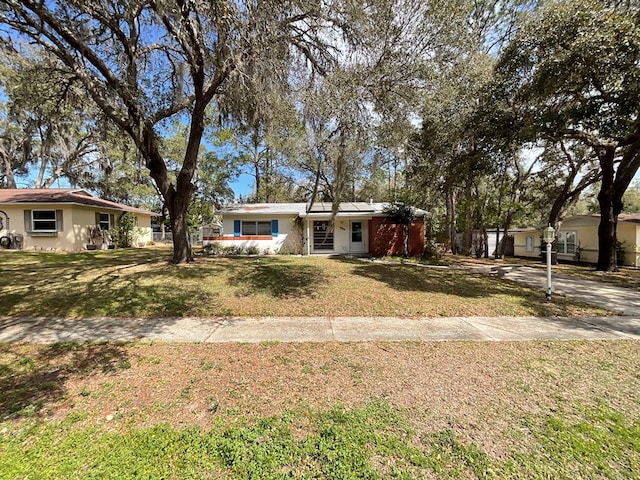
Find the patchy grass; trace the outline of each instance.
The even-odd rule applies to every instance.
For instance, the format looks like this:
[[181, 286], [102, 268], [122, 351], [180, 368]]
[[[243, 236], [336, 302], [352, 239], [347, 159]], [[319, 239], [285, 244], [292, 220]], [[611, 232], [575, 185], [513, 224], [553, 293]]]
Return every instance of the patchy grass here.
[[488, 478], [583, 478], [640, 479], [640, 343], [632, 341], [603, 342], [282, 344], [236, 345], [116, 344], [0, 345], [0, 388], [11, 395], [0, 404], [0, 478], [74, 479], [79, 478], [218, 478], [241, 479], [298, 478], [346, 479], [351, 478]]
[[170, 250], [154, 248], [66, 254], [23, 252], [1, 252], [5, 282], [0, 287], [0, 303], [6, 316], [59, 316], [77, 318], [89, 316], [148, 317], [173, 316], [362, 316], [458, 316], [555, 315], [562, 316], [601, 315], [605, 312], [556, 297], [552, 303], [546, 302], [541, 292], [509, 281], [452, 269], [415, 265], [373, 263], [350, 259], [333, 259], [318, 257], [268, 256], [259, 258], [199, 258], [194, 263], [175, 266], [168, 263]]

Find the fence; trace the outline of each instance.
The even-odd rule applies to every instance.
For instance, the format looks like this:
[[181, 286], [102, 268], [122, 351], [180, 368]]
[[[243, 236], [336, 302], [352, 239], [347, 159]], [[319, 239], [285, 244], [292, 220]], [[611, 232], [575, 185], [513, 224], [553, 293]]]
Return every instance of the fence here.
[[[173, 239], [172, 236], [172, 232], [165, 232], [163, 240], [161, 232], [153, 232], [153, 243], [171, 243]], [[201, 245], [202, 243], [201, 239], [200, 239], [198, 234], [190, 234], [190, 239], [191, 245]]]

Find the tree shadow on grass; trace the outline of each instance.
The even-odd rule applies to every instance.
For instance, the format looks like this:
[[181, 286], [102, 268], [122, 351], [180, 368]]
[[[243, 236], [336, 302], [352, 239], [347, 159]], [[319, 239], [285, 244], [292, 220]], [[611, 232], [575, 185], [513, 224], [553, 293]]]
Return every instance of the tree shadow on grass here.
[[189, 314], [193, 307], [203, 303], [203, 293], [193, 288], [193, 281], [203, 277], [218, 275], [223, 267], [216, 264], [183, 265], [177, 266], [170, 264], [165, 251], [117, 250], [102, 253], [56, 254], [22, 254], [8, 265], [3, 265], [11, 271], [10, 280], [0, 286], [0, 302], [3, 306], [3, 313], [13, 316], [64, 317], [111, 316], [126, 317], [145, 316], [180, 316]]
[[356, 275], [384, 283], [394, 290], [448, 294], [472, 298], [486, 296], [499, 290], [510, 290], [509, 286], [501, 285], [491, 281], [492, 279], [474, 275], [458, 270], [453, 270], [438, 268], [431, 268], [412, 265], [362, 262], [358, 260], [348, 259], [341, 259], [340, 261], [352, 264], [352, 272]]
[[130, 368], [129, 354], [125, 344], [111, 343], [58, 343], [46, 346], [41, 346], [14, 344], [0, 344], [0, 412], [0, 420], [41, 416], [46, 407], [62, 401], [69, 394], [65, 384], [70, 378], [89, 376], [95, 373], [109, 374]]
[[266, 258], [257, 260], [239, 260], [230, 266], [232, 272], [229, 278], [229, 285], [236, 287], [238, 296], [247, 296], [260, 293], [265, 294], [278, 299], [314, 297], [320, 286], [326, 283], [326, 279], [322, 269], [312, 265], [307, 265], [281, 258]]
[[348, 259], [339, 260], [353, 265], [352, 273], [357, 275], [384, 283], [394, 290], [405, 292], [420, 292], [449, 295], [466, 299], [485, 299], [489, 302], [499, 296], [512, 298], [517, 305], [537, 316], [574, 316], [576, 311], [592, 308], [581, 302], [557, 296], [552, 303], [545, 300], [544, 293], [532, 287], [520, 284], [510, 280], [456, 269], [432, 268], [413, 265], [377, 263], [364, 263], [358, 260]]
[[13, 316], [62, 317], [74, 318], [100, 316], [132, 317], [139, 316], [179, 316], [188, 312], [195, 293], [187, 289], [180, 289], [159, 281], [153, 285], [144, 282], [154, 274], [144, 273], [137, 274], [116, 276], [104, 275], [83, 284], [66, 285], [64, 281], [44, 283], [38, 282], [21, 288], [15, 292], [3, 292], [2, 301], [5, 308], [5, 312]]

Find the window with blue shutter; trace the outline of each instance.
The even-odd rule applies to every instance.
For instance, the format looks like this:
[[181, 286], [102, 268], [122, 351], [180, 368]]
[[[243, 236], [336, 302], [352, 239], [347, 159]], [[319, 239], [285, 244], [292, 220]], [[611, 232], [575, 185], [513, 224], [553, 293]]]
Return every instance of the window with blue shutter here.
[[234, 220], [234, 237], [238, 237], [241, 236], [241, 221], [239, 220]]
[[279, 220], [275, 219], [271, 221], [271, 227], [272, 233], [271, 233], [273, 237], [277, 237], [278, 235], [278, 221]]

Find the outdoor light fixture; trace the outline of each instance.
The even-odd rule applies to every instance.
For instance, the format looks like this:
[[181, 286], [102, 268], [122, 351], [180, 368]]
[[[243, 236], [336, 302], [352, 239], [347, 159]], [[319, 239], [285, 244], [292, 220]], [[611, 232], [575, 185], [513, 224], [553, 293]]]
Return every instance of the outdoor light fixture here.
[[546, 243], [547, 274], [547, 280], [546, 299], [549, 300], [551, 299], [551, 263], [552, 245], [555, 239], [555, 230], [550, 224], [543, 232], [543, 238]]

